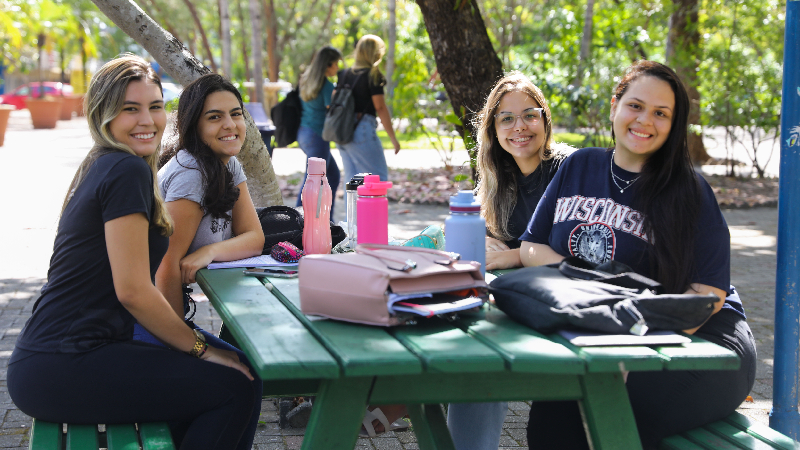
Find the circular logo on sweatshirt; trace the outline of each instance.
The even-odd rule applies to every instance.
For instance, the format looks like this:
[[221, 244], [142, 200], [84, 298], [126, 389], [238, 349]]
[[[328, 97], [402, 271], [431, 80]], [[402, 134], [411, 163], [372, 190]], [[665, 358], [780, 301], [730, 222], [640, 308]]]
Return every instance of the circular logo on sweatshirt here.
[[602, 263], [613, 259], [615, 244], [615, 236], [612, 228], [603, 223], [596, 222], [580, 224], [571, 231], [569, 241], [570, 251], [573, 256], [578, 256], [587, 261], [595, 263]]

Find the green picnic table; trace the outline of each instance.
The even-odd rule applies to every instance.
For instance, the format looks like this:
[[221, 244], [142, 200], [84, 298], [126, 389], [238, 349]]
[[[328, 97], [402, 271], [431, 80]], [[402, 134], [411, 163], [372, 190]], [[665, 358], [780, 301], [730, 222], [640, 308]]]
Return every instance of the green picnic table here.
[[450, 450], [454, 448], [440, 404], [454, 402], [580, 400], [588, 434], [596, 449], [641, 449], [641, 445], [621, 371], [688, 370], [735, 370], [740, 364], [735, 353], [694, 336], [691, 343], [677, 346], [649, 347], [642, 346], [577, 348], [558, 335], [543, 335], [513, 321], [498, 309], [488, 306], [480, 313], [451, 322], [437, 319], [422, 320], [415, 326], [385, 328], [307, 317], [301, 313], [297, 280], [245, 277], [240, 269], [199, 270], [197, 281], [264, 382], [264, 396], [317, 395], [303, 442], [303, 449], [353, 450], [367, 404], [406, 404], [421, 450]]

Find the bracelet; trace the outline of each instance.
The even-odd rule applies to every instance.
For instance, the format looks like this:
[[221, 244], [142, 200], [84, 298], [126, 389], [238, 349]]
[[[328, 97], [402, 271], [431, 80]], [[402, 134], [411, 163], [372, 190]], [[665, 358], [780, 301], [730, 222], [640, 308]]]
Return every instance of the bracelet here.
[[194, 346], [188, 354], [195, 357], [200, 358], [204, 355], [208, 347], [208, 343], [206, 342], [205, 337], [199, 330], [195, 329], [191, 331], [193, 331], [196, 337], [196, 341]]

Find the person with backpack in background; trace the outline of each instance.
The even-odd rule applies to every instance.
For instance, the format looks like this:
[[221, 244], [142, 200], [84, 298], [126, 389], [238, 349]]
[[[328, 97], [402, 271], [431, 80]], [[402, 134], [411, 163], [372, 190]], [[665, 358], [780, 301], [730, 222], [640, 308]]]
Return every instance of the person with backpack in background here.
[[[311, 63], [301, 76], [299, 83], [300, 98], [302, 105], [302, 115], [297, 137], [298, 144], [307, 156], [321, 158], [327, 160], [326, 175], [332, 190], [333, 200], [331, 207], [332, 216], [336, 198], [336, 191], [340, 182], [340, 170], [330, 151], [330, 142], [323, 139], [322, 134], [326, 113], [331, 102], [334, 86], [328, 79], [338, 72], [342, 55], [339, 50], [331, 46], [325, 46], [315, 52]], [[298, 194], [296, 206], [302, 206], [302, 190]], [[306, 172], [301, 186], [305, 185]]]
[[365, 35], [358, 41], [355, 51], [355, 62], [352, 68], [339, 71], [338, 76], [337, 90], [347, 86], [351, 86], [357, 123], [351, 142], [337, 142], [337, 147], [340, 149], [345, 171], [345, 180], [351, 180], [356, 173], [370, 173], [379, 175], [381, 180], [388, 180], [388, 170], [382, 144], [377, 135], [377, 118], [380, 118], [382, 124], [393, 144], [396, 155], [401, 149], [392, 127], [391, 115], [386, 104], [383, 87], [386, 81], [378, 66], [385, 52], [385, 45], [380, 37], [373, 35]]

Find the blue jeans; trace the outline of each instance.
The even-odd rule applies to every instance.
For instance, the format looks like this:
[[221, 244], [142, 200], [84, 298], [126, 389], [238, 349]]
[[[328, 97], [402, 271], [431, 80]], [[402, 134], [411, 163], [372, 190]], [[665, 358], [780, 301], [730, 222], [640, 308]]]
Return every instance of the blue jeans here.
[[[334, 208], [336, 197], [336, 192], [340, 183], [340, 171], [337, 164], [330, 151], [330, 143], [322, 139], [322, 137], [312, 129], [308, 127], [301, 126], [298, 131], [297, 141], [300, 147], [308, 157], [315, 157], [323, 159], [327, 161], [326, 176], [331, 187], [332, 191], [331, 217], [333, 217]], [[306, 173], [304, 176], [298, 196], [296, 206], [302, 206], [302, 186], [304, 186], [307, 176], [307, 163], [306, 165]]]
[[508, 402], [485, 402], [483, 403], [450, 403], [448, 409], [447, 424], [453, 439], [456, 450], [498, 450], [503, 425], [508, 409]]
[[388, 181], [388, 169], [382, 145], [376, 133], [377, 119], [374, 115], [365, 114], [358, 123], [352, 141], [346, 144], [337, 144], [344, 164], [345, 179], [348, 183], [355, 174], [367, 172], [380, 176], [381, 181]]
[[[208, 344], [216, 348], [236, 352], [240, 361], [247, 366], [254, 378], [252, 385], [254, 392], [254, 404], [252, 412], [246, 428], [243, 433], [236, 450], [251, 450], [253, 445], [254, 437], [261, 409], [261, 403], [263, 391], [263, 383], [259, 378], [251, 364], [243, 352], [208, 332], [195, 325], [192, 321], [185, 321], [191, 328], [200, 330], [205, 337]], [[140, 341], [167, 347], [165, 345], [137, 323], [134, 327], [134, 333], [133, 340]]]

